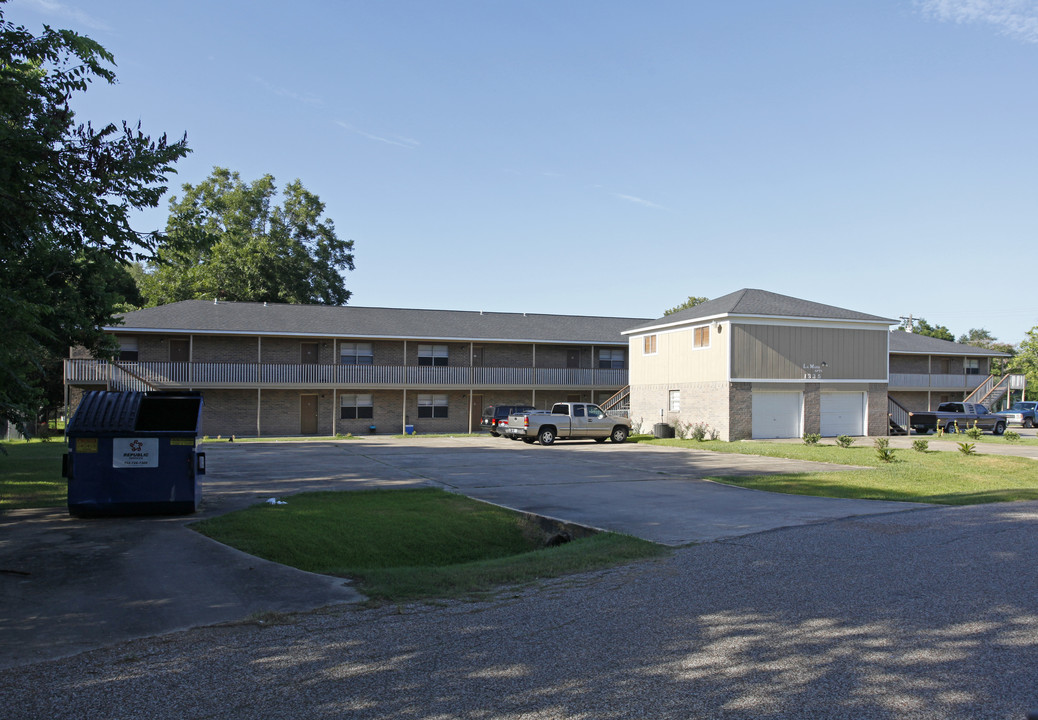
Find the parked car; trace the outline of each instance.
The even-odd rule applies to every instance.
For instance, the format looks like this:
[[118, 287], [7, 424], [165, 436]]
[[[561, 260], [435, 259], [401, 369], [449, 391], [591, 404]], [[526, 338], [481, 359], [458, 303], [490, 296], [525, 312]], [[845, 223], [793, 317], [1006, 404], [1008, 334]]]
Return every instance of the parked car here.
[[922, 434], [941, 428], [948, 432], [963, 432], [975, 426], [983, 430], [989, 430], [995, 435], [1002, 435], [1007, 426], [1006, 418], [994, 413], [990, 413], [984, 405], [967, 402], [948, 402], [939, 404], [937, 411], [910, 412], [910, 423], [912, 430]]
[[484, 409], [482, 415], [480, 425], [482, 429], [488, 431], [491, 435], [496, 437], [501, 435], [501, 427], [507, 427], [508, 416], [513, 414], [519, 415], [536, 409], [530, 405], [491, 405]]
[[1008, 424], [1019, 424], [1026, 428], [1034, 427], [1038, 418], [1038, 401], [1019, 401], [1014, 403], [1009, 409], [995, 413], [1005, 418]]
[[530, 413], [522, 415], [513, 414], [508, 419], [508, 426], [500, 431], [508, 437], [518, 438], [531, 443], [535, 440], [544, 445], [551, 445], [558, 439], [577, 439], [590, 438], [603, 443], [607, 438], [618, 443], [624, 442], [630, 434], [631, 422], [630, 418], [609, 416], [597, 405], [589, 403], [567, 403], [554, 403], [550, 413]]

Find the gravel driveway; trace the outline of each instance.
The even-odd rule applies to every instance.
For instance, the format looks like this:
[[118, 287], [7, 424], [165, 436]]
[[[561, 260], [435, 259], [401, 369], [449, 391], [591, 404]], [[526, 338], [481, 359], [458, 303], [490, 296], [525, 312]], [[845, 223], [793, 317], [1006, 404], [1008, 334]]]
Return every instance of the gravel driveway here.
[[260, 623], [219, 626], [131, 642], [61, 660], [6, 670], [0, 677], [0, 707], [5, 718], [397, 718], [418, 719], [761, 718], [934, 719], [1022, 718], [1038, 701], [1038, 532], [1038, 502], [957, 508], [936, 508], [784, 529], [679, 549], [668, 558], [559, 580], [480, 602], [365, 609], [349, 606]]

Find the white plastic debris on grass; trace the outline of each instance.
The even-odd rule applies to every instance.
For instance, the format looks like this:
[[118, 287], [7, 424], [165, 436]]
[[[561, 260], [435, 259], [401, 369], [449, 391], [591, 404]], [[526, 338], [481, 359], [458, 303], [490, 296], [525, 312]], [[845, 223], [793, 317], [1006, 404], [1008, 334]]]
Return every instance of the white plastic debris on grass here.
[[264, 501], [268, 504], [275, 505], [287, 505], [287, 502], [274, 497], [272, 497]]

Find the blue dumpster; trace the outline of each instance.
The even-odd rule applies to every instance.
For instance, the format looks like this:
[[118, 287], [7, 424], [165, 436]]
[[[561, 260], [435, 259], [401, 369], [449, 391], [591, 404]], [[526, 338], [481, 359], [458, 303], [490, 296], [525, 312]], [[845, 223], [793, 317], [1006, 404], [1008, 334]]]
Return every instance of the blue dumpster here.
[[181, 392], [117, 392], [96, 391], [86, 393], [66, 429], [69, 446], [63, 469], [68, 482], [68, 508], [71, 515], [80, 517], [114, 515], [179, 514], [196, 512], [201, 499], [200, 476], [205, 474], [205, 455], [197, 450], [203, 400], [199, 393]]

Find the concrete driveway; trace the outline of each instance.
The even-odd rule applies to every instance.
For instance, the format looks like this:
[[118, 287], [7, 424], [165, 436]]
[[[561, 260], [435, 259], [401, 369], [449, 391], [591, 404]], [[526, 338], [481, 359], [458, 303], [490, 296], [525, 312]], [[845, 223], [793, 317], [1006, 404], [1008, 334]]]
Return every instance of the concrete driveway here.
[[198, 626], [238, 621], [268, 611], [299, 611], [361, 599], [343, 580], [310, 574], [257, 559], [207, 539], [184, 527], [189, 521], [309, 490], [444, 486], [483, 500], [568, 521], [623, 532], [672, 545], [706, 541], [853, 516], [906, 510], [920, 505], [784, 496], [719, 485], [699, 479], [705, 476], [796, 472], [819, 464], [624, 444], [560, 443], [550, 448], [491, 438], [363, 438], [340, 442], [206, 444], [208, 470], [201, 513], [185, 518], [73, 519], [61, 510], [16, 511], [0, 519], [0, 668], [59, 657], [115, 642]]

